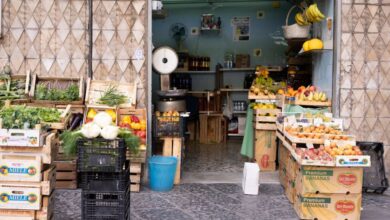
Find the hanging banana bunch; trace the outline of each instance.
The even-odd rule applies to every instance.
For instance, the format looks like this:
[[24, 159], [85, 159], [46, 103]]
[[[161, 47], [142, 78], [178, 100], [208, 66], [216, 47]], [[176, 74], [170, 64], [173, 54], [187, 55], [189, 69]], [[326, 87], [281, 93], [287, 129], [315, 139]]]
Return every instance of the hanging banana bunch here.
[[315, 3], [316, 4], [312, 4], [307, 8], [305, 9], [303, 13], [297, 13], [295, 17], [295, 20], [298, 25], [305, 26], [310, 24], [311, 23], [318, 22], [322, 21], [325, 17], [322, 13], [318, 8], [317, 4]]

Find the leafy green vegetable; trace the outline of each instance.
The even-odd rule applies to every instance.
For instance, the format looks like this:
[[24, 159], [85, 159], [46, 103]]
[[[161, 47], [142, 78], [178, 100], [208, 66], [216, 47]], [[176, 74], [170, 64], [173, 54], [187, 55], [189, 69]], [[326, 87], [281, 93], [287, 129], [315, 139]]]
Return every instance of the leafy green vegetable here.
[[122, 94], [121, 95], [117, 88], [117, 87], [110, 85], [108, 88], [100, 98], [98, 102], [98, 103], [107, 105], [112, 106], [118, 105], [122, 104], [126, 102], [127, 96], [126, 96]]
[[0, 117], [2, 120], [2, 124], [3, 128], [10, 129], [15, 129], [34, 128], [38, 124], [45, 122], [58, 122], [62, 119], [60, 118], [61, 114], [57, 109], [49, 108], [29, 107], [17, 105], [16, 106], [6, 107], [2, 108], [0, 112]]
[[36, 90], [35, 94], [35, 98], [38, 100], [42, 100], [61, 101], [75, 101], [79, 99], [79, 87], [75, 84], [73, 84], [69, 85], [67, 89], [63, 90], [55, 88], [51, 88], [49, 89], [47, 84], [45, 83], [39, 83]]

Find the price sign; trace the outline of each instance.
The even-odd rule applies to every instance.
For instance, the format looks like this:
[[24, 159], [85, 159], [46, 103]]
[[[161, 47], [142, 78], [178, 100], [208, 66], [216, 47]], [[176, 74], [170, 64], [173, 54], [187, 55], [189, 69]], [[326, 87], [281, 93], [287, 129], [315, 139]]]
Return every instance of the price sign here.
[[307, 148], [310, 149], [314, 148], [314, 147], [313, 143], [306, 143]]
[[343, 119], [333, 119], [334, 123], [339, 126], [339, 129], [342, 130], [343, 130]]
[[314, 122], [312, 123], [316, 126], [320, 126], [319, 125], [323, 124], [323, 119], [321, 118], [314, 118]]
[[297, 121], [295, 115], [289, 115], [291, 116], [287, 116], [287, 123], [288, 125], [292, 125], [296, 123]]
[[325, 117], [329, 118], [333, 118], [333, 114], [329, 112], [325, 112], [324, 115]]

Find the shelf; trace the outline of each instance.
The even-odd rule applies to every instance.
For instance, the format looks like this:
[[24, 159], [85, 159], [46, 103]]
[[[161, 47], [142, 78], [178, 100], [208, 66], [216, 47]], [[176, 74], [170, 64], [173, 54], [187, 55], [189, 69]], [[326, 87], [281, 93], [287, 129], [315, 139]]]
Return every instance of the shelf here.
[[288, 46], [286, 51], [286, 55], [295, 54], [297, 54], [302, 48], [303, 43], [309, 39], [306, 38], [296, 38], [292, 39], [288, 39], [287, 42]]
[[233, 114], [245, 114], [248, 112], [244, 111], [233, 111]]
[[334, 50], [330, 49], [319, 49], [317, 50], [311, 50], [304, 52], [298, 53], [297, 57], [309, 57], [313, 55], [314, 54], [319, 54], [327, 52], [331, 52]]
[[203, 28], [198, 29], [202, 32], [214, 32], [218, 33], [222, 30], [220, 29], [213, 29]]
[[222, 70], [220, 71], [227, 72], [244, 72], [255, 71], [255, 68], [223, 68], [219, 70]]
[[219, 90], [222, 92], [247, 92], [250, 90], [248, 89], [235, 89], [223, 88]]
[[245, 135], [243, 134], [229, 134], [228, 132], [228, 136], [233, 137], [242, 137]]
[[215, 74], [216, 72], [211, 70], [209, 71], [175, 71], [172, 73], [185, 74]]
[[167, 16], [167, 11], [163, 9], [159, 10], [153, 10], [152, 13], [152, 19], [165, 19]]

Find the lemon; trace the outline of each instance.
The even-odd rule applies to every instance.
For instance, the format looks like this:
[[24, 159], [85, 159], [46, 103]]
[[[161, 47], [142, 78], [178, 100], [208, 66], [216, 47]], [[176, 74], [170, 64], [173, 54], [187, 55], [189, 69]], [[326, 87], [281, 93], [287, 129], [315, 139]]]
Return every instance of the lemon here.
[[309, 41], [305, 41], [307, 42], [304, 42], [303, 46], [302, 46], [304, 51], [306, 51], [310, 50], [309, 45]]
[[322, 40], [314, 38], [315, 39], [311, 39], [308, 44], [308, 46], [310, 50], [323, 49], [323, 44]]

